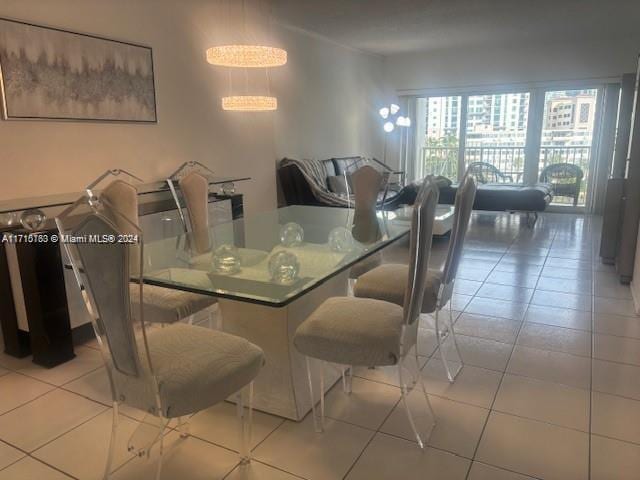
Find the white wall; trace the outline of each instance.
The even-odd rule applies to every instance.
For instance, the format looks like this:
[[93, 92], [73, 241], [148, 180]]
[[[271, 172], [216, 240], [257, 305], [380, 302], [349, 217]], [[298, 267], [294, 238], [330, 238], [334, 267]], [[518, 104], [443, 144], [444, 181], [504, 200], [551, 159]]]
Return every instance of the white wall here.
[[[117, 123], [38, 121], [0, 121], [0, 200], [27, 196], [76, 191], [107, 169], [117, 167], [128, 169], [149, 181], [163, 178], [183, 161], [194, 159], [207, 164], [220, 175], [249, 175], [254, 180], [242, 186], [248, 212], [273, 208], [276, 203], [275, 161], [283, 156], [322, 157], [355, 154], [380, 155], [381, 140], [372, 125], [373, 113], [383, 91], [382, 58], [363, 54], [305, 34], [275, 27], [270, 36], [290, 52], [288, 65], [272, 72], [272, 89], [279, 97], [280, 107], [277, 113], [235, 113], [221, 111], [220, 97], [229, 91], [226, 71], [207, 65], [204, 55], [207, 47], [226, 40], [225, 35], [239, 32], [239, 17], [219, 0], [1, 0], [0, 16], [147, 45], [153, 48], [159, 124], [145, 125]], [[264, 89], [263, 71], [251, 74], [251, 84]]]
[[640, 30], [635, 38], [614, 39], [575, 43], [541, 43], [513, 44], [497, 46], [485, 45], [436, 50], [414, 54], [392, 55], [385, 60], [385, 69], [388, 81], [397, 90], [417, 90], [422, 89], [496, 85], [612, 77], [634, 71], [640, 43]]

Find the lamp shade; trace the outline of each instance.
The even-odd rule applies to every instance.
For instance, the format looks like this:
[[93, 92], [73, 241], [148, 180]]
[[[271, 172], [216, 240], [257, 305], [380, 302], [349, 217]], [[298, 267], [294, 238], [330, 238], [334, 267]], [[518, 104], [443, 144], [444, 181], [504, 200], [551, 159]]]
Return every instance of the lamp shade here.
[[228, 111], [240, 111], [245, 112], [272, 111], [277, 110], [277, 98], [268, 96], [244, 95], [246, 96], [230, 96], [222, 98], [222, 109]]
[[247, 68], [267, 68], [281, 66], [287, 63], [287, 52], [281, 48], [259, 45], [224, 45], [209, 48], [206, 53], [207, 62], [217, 66]]

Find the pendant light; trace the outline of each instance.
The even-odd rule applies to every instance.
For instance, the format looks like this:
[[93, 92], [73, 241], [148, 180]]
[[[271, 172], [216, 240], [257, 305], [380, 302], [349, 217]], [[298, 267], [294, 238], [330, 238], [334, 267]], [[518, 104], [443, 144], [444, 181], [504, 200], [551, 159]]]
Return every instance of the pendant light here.
[[[270, 82], [268, 69], [287, 64], [287, 53], [285, 49], [249, 41], [246, 27], [247, 13], [245, 7], [245, 0], [242, 0], [243, 41], [247, 43], [237, 43], [214, 46], [206, 50], [206, 59], [209, 64], [216, 66], [229, 68], [230, 95], [222, 97], [222, 108], [226, 111], [251, 112], [272, 111], [277, 110], [278, 105], [277, 98], [269, 95], [269, 86]], [[267, 95], [258, 95], [249, 93], [248, 69], [264, 68], [267, 87]], [[247, 83], [246, 94], [242, 95], [234, 94], [233, 90], [231, 69], [244, 68]]]

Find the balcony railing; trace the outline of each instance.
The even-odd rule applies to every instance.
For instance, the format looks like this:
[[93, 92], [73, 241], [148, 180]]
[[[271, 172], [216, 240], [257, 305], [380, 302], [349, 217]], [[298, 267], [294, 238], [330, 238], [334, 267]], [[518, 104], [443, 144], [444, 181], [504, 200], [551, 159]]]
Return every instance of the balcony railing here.
[[[465, 167], [474, 162], [484, 162], [492, 165], [505, 175], [511, 177], [515, 183], [523, 183], [525, 156], [524, 147], [472, 146], [464, 148]], [[569, 163], [579, 166], [584, 173], [578, 204], [584, 205], [588, 181], [591, 152], [591, 146], [540, 146], [539, 174], [547, 165], [561, 163]], [[458, 147], [423, 147], [422, 152], [422, 160], [425, 174], [441, 175], [454, 180], [458, 178]], [[571, 199], [559, 197], [554, 198], [554, 203], [572, 203]]]

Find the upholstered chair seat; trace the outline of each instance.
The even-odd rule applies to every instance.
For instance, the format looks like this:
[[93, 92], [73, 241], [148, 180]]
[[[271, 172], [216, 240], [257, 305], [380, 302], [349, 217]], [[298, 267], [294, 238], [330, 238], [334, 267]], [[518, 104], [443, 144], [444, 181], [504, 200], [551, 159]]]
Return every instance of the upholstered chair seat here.
[[[368, 272], [360, 276], [354, 288], [354, 296], [359, 297], [384, 300], [401, 306], [404, 305], [406, 287], [409, 270], [409, 266], [405, 264], [383, 264]], [[429, 270], [426, 278], [424, 295], [422, 305], [422, 313], [431, 313], [435, 311], [438, 299], [438, 295], [441, 284], [441, 272]]]
[[[144, 314], [145, 320], [154, 323], [173, 323], [188, 318], [197, 313], [211, 306], [216, 303], [216, 299], [208, 296], [151, 285], [145, 285], [144, 289], [143, 302]], [[137, 284], [133, 283], [129, 285], [132, 302], [139, 303], [139, 289]]]
[[[225, 399], [241, 389], [255, 379], [264, 363], [264, 355], [261, 349], [245, 339], [215, 330], [181, 324], [174, 324], [165, 328], [152, 330], [147, 335], [147, 341], [155, 375], [158, 381], [160, 400], [163, 412], [159, 412], [164, 418], [174, 418], [198, 412]], [[155, 414], [155, 395], [149, 379], [149, 371], [145, 368], [138, 377], [123, 375], [114, 369], [114, 373], [122, 399], [126, 404]], [[141, 357], [140, 365], [146, 365], [145, 361]], [[140, 345], [139, 352], [145, 352], [144, 348]]]
[[399, 345], [403, 322], [403, 309], [398, 305], [380, 300], [349, 297], [332, 297], [325, 301], [297, 330], [294, 339], [294, 345], [304, 355], [335, 363], [362, 366], [384, 366], [397, 364], [400, 357]]

